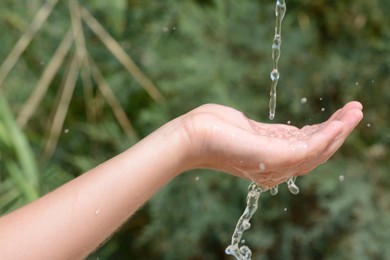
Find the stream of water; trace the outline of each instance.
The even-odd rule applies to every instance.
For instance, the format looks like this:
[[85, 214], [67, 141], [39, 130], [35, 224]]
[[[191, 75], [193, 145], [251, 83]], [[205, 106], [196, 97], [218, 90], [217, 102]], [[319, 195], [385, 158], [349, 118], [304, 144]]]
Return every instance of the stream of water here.
[[[250, 221], [258, 207], [258, 201], [261, 194], [268, 190], [258, 186], [255, 182], [251, 182], [248, 188], [248, 194], [246, 200], [246, 208], [238, 221], [232, 236], [231, 243], [226, 249], [225, 253], [234, 257], [239, 260], [250, 260], [252, 256], [252, 253], [250, 249], [244, 242], [242, 238], [244, 231], [248, 230], [251, 226]], [[275, 23], [275, 33], [272, 45], [272, 52], [273, 68], [270, 75], [272, 81], [271, 86], [269, 108], [269, 116], [270, 120], [273, 120], [275, 116], [276, 102], [276, 88], [280, 76], [278, 68], [278, 64], [280, 56], [281, 42], [281, 31], [282, 21], [286, 12], [286, 4], [284, 0], [276, 0], [275, 13], [276, 20]], [[299, 189], [295, 183], [296, 177], [292, 177], [287, 182], [288, 189], [293, 194], [299, 194]], [[278, 192], [278, 186], [274, 186], [269, 189], [272, 195], [276, 195]]]
[[280, 75], [278, 68], [278, 64], [281, 52], [282, 35], [281, 32], [282, 26], [282, 22], [286, 12], [286, 4], [284, 0], [277, 0], [275, 8], [275, 19], [276, 17], [275, 26], [275, 31], [274, 38], [272, 44], [272, 52], [273, 68], [270, 74], [270, 77], [272, 81], [271, 86], [270, 94], [269, 109], [269, 120], [273, 120], [275, 116], [277, 94], [276, 89]]

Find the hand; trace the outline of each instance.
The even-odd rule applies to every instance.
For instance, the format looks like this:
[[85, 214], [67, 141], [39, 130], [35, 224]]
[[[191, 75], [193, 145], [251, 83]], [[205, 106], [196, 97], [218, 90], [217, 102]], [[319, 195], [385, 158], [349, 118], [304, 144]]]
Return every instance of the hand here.
[[248, 119], [243, 113], [228, 107], [210, 104], [202, 106], [184, 115], [185, 128], [190, 142], [191, 152], [194, 163], [193, 167], [210, 168], [226, 172], [233, 175], [249, 179], [266, 189], [286, 181], [291, 177], [306, 174], [317, 166], [325, 162], [332, 156], [363, 117], [362, 106], [359, 102], [350, 102], [336, 112], [324, 123], [304, 127], [300, 129], [290, 125], [261, 123]]

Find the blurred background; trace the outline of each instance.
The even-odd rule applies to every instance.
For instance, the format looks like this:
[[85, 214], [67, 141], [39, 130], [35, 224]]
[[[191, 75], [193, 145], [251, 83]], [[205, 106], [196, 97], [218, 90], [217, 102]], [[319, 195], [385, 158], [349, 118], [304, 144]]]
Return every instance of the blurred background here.
[[[126, 149], [164, 123], [204, 103], [219, 103], [239, 109], [252, 118], [268, 123], [269, 75], [272, 68], [271, 51], [275, 18], [275, 0], [166, 0], [162, 1], [134, 0], [71, 0], [67, 1], [47, 0], [1, 0], [0, 8], [0, 215], [11, 211], [39, 197]], [[287, 10], [282, 29], [283, 39], [275, 123], [290, 123], [299, 127], [323, 121], [347, 101], [358, 100], [364, 104], [365, 118], [334, 157], [308, 175], [297, 179], [301, 192], [297, 195], [289, 194], [286, 185], [281, 185], [277, 196], [262, 193], [259, 209], [252, 221], [252, 228], [243, 235], [256, 259], [390, 259], [390, 169], [389, 156], [390, 134], [390, 33], [390, 0], [315, 0], [287, 0]], [[197, 170], [182, 175], [160, 191], [121, 228], [108, 242], [92, 255], [89, 259], [231, 259], [223, 254], [238, 219], [245, 207], [245, 199], [249, 182], [216, 172]]]

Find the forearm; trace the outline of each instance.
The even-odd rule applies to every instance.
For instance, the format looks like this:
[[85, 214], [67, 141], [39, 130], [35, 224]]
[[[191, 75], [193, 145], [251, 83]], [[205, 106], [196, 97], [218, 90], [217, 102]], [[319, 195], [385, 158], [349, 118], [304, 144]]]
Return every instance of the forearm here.
[[93, 169], [31, 204], [0, 219], [0, 259], [74, 259], [81, 258], [87, 255], [106, 239], [121, 225], [147, 200], [160, 188], [178, 174], [186, 169], [187, 155], [183, 137], [177, 120], [169, 123], [128, 150], [99, 166]]

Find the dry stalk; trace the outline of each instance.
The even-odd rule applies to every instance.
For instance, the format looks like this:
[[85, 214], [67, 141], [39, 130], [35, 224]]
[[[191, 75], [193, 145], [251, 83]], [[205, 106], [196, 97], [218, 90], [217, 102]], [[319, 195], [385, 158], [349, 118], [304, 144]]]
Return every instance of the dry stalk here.
[[112, 110], [118, 122], [127, 136], [132, 137], [138, 137], [130, 121], [120, 103], [115, 96], [107, 82], [106, 82], [99, 69], [93, 60], [89, 60], [92, 68], [92, 75], [94, 79], [98, 86], [99, 90], [108, 103]]
[[93, 95], [93, 86], [91, 78], [91, 70], [88, 58], [88, 51], [86, 47], [86, 42], [84, 33], [82, 27], [82, 22], [81, 18], [80, 7], [77, 0], [71, 0], [69, 4], [70, 9], [71, 13], [72, 25], [75, 34], [76, 50], [79, 56], [84, 58], [82, 60], [82, 65], [80, 73], [81, 79], [83, 83], [83, 87], [85, 100], [85, 109], [88, 122], [95, 122], [96, 116], [96, 108]]
[[81, 14], [83, 20], [88, 26], [98, 37], [108, 49], [115, 57], [128, 71], [134, 78], [157, 103], [164, 103], [165, 99], [164, 97], [157, 88], [152, 82], [141, 70], [134, 62], [131, 58], [123, 49], [120, 45], [104, 28], [85, 8], [81, 7]]
[[56, 51], [47, 65], [33, 91], [26, 102], [21, 109], [18, 115], [17, 120], [17, 124], [22, 128], [26, 125], [28, 121], [35, 112], [41, 101], [45, 95], [54, 77], [57, 73], [65, 58], [68, 53], [73, 41], [72, 40], [72, 32], [70, 29], [64, 37]]
[[45, 146], [44, 154], [49, 157], [53, 154], [59, 139], [60, 133], [64, 123], [65, 119], [69, 106], [75, 87], [79, 71], [81, 66], [81, 61], [76, 52], [72, 59], [68, 73], [65, 82], [63, 90], [61, 94], [60, 100], [55, 113], [53, 121], [51, 125], [50, 133]]
[[47, 19], [52, 11], [58, 0], [48, 0], [39, 10], [31, 23], [29, 27], [19, 39], [5, 60], [2, 64], [0, 68], [0, 91], [4, 81], [14, 66], [17, 62], [24, 51], [28, 46], [33, 38], [40, 29]]

